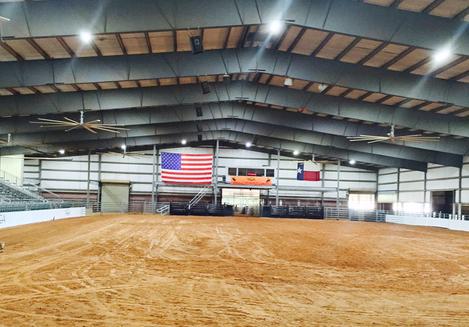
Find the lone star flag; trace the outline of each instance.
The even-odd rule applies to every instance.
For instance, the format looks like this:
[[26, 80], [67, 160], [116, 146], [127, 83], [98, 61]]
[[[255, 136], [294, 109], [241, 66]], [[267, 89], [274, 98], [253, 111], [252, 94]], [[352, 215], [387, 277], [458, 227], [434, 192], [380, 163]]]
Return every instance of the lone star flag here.
[[172, 153], [162, 152], [162, 170], [161, 174], [163, 182], [174, 184], [211, 184], [212, 180], [212, 172], [213, 154], [188, 154]]
[[320, 179], [320, 171], [316, 171], [317, 167], [317, 165], [311, 162], [302, 163], [298, 163], [297, 170], [297, 180], [312, 181], [319, 181]]

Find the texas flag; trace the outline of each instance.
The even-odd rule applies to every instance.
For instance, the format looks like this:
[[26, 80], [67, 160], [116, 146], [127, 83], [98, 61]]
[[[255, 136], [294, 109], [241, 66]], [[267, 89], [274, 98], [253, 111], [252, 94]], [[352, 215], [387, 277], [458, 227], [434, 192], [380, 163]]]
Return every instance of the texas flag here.
[[297, 180], [312, 181], [319, 181], [320, 179], [320, 171], [319, 165], [312, 162], [300, 162], [302, 163], [298, 163], [297, 170]]

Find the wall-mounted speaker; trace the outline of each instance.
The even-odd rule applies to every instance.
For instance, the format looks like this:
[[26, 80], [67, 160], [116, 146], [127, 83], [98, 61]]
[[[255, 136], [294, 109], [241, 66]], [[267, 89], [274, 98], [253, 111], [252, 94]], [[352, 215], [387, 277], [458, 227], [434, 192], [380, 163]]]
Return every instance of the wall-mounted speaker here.
[[206, 94], [210, 93], [210, 87], [208, 82], [206, 81], [205, 81], [201, 82], [201, 84], [202, 94]]
[[203, 115], [202, 107], [198, 105], [195, 108], [197, 118], [198, 117], [202, 117]]
[[190, 41], [193, 55], [194, 54], [198, 54], [203, 52], [203, 45], [201, 36], [192, 36], [194, 37], [190, 37]]

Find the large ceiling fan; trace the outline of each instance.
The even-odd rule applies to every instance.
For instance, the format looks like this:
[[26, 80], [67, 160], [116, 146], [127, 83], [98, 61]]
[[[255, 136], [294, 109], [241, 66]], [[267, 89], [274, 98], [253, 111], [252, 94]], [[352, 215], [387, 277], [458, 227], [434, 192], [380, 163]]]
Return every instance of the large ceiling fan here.
[[315, 158], [315, 154], [312, 154], [312, 156], [311, 160], [313, 164], [333, 164], [337, 163], [337, 160], [333, 161], [335, 160], [318, 160]]
[[415, 142], [435, 142], [440, 140], [440, 137], [436, 136], [425, 136], [421, 134], [406, 135], [398, 136], [395, 135], [395, 126], [391, 124], [391, 131], [385, 136], [369, 135], [351, 136], [346, 138], [353, 142], [363, 142], [372, 143], [385, 142], [389, 142], [393, 143], [398, 141]]
[[128, 129], [116, 124], [109, 124], [101, 123], [101, 120], [94, 120], [86, 122], [84, 120], [84, 111], [80, 111], [80, 119], [81, 120], [77, 121], [64, 116], [64, 120], [56, 120], [52, 119], [40, 118], [36, 121], [32, 121], [31, 123], [36, 124], [41, 124], [40, 127], [47, 128], [54, 128], [59, 127], [66, 128], [65, 131], [68, 132], [75, 129], [81, 128], [86, 130], [96, 135], [99, 131], [103, 131], [113, 133], [120, 133], [120, 131], [126, 131], [130, 129]]

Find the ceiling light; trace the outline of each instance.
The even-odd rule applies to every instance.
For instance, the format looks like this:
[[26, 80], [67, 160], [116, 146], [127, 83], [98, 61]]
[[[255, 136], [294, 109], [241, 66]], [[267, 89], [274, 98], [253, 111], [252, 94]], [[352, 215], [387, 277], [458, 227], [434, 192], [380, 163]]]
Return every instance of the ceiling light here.
[[122, 144], [121, 147], [122, 150], [125, 151], [126, 151], [127, 148], [126, 144]]
[[246, 142], [245, 145], [246, 148], [250, 148], [252, 145], [252, 143], [250, 142]]
[[298, 150], [294, 150], [293, 153], [294, 156], [298, 156], [299, 155], [299, 151]]
[[323, 84], [319, 84], [318, 88], [320, 92], [324, 91], [327, 87], [327, 85]]
[[181, 142], [182, 145], [186, 145], [187, 144], [187, 140], [186, 139], [182, 139]]
[[350, 165], [355, 165], [356, 163], [357, 162], [353, 159], [349, 160], [349, 162]]
[[281, 21], [277, 20], [273, 21], [268, 24], [268, 29], [270, 33], [270, 34], [275, 35], [280, 33], [283, 27], [283, 23]]
[[83, 43], [88, 43], [92, 41], [93, 37], [93, 35], [88, 31], [81, 31], [79, 35], [80, 39]]
[[284, 82], [284, 86], [288, 87], [293, 85], [293, 80], [291, 78], [287, 77], [288, 78], [285, 78]]
[[451, 56], [451, 50], [449, 47], [445, 47], [435, 52], [433, 56], [433, 60], [436, 64], [440, 64], [445, 62], [449, 60]]
[[65, 154], [65, 150], [63, 149], [61, 149], [58, 151], [60, 155], [64, 155]]
[[9, 22], [10, 20], [10, 19], [6, 17], [0, 16], [0, 21]]

